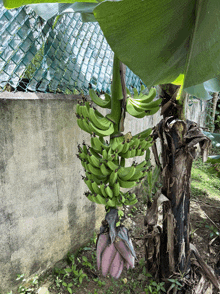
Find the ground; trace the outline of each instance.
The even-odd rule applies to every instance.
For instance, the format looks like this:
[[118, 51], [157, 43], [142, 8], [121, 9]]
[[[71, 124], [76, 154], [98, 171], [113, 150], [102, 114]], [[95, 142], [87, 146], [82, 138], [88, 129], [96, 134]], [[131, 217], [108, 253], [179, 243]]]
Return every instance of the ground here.
[[[128, 271], [124, 269], [121, 276], [117, 281], [109, 277], [104, 278], [97, 270], [96, 263], [96, 254], [95, 245], [96, 235], [91, 239], [89, 244], [82, 248], [77, 252], [70, 253], [66, 260], [60, 262], [56, 268], [52, 269], [41, 277], [35, 280], [35, 285], [29, 286], [29, 292], [24, 288], [18, 293], [33, 293], [46, 294], [47, 288], [51, 294], [64, 294], [68, 293], [83, 294], [111, 294], [109, 293], [119, 294], [140, 293], [138, 294], [151, 293], [163, 293], [163, 282], [155, 280], [150, 274], [146, 272], [144, 265], [144, 246], [143, 246], [145, 230], [144, 223], [144, 216], [147, 210], [146, 197], [143, 191], [139, 196], [139, 202], [134, 206], [124, 211], [127, 217], [126, 226], [129, 230], [137, 256], [137, 260], [134, 269]], [[220, 228], [220, 180], [217, 176], [215, 168], [210, 169], [211, 164], [203, 164], [200, 157], [193, 164], [191, 185], [192, 189], [191, 202], [191, 231], [190, 235], [191, 241], [197, 248], [202, 257], [208, 265], [215, 269], [216, 274], [220, 275], [220, 257], [219, 252], [220, 240], [219, 236]], [[174, 288], [178, 286], [178, 280], [174, 277], [170, 283]], [[206, 293], [219, 293], [215, 290], [211, 292]]]

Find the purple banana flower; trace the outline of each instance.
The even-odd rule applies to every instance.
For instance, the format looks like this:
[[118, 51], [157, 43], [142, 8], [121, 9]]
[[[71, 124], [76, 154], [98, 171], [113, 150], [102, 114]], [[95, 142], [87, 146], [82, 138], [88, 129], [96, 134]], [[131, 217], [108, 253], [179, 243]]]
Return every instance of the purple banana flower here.
[[97, 247], [97, 266], [99, 271], [101, 269], [103, 276], [105, 276], [108, 274], [117, 279], [119, 278], [125, 265], [126, 269], [134, 268], [134, 262], [136, 257], [132, 242], [128, 234], [128, 230], [124, 226], [120, 226], [116, 228], [116, 224], [118, 221], [118, 209], [111, 209], [106, 215], [103, 225], [100, 229], [100, 234], [98, 235], [96, 247]]

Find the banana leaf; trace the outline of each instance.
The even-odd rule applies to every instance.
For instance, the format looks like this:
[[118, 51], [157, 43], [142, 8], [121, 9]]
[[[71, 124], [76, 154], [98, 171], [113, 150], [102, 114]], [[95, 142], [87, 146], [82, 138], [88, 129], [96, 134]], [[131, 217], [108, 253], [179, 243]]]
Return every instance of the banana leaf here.
[[211, 155], [213, 156], [209, 156], [207, 162], [216, 163], [220, 163], [220, 155]]
[[[150, 0], [146, 1], [136, 0], [123, 0], [125, 1], [113, 2], [108, 1], [103, 2], [94, 9], [94, 14], [101, 27], [106, 38], [112, 49], [122, 62], [126, 64], [133, 72], [139, 76], [148, 87], [159, 84], [174, 83], [181, 75], [183, 78], [183, 87], [186, 89], [196, 85], [200, 85], [207, 81], [212, 80], [209, 84], [209, 91], [214, 92], [220, 90], [220, 81], [219, 77], [220, 71], [220, 36], [219, 32], [220, 14], [220, 0], [214, 0], [199, 1], [195, 0]], [[200, 98], [206, 99], [209, 98], [205, 92]], [[200, 88], [205, 87], [203, 84]]]
[[70, 3], [72, 4], [76, 2], [82, 2], [97, 3], [101, 1], [93, 0], [85, 0], [87, 1], [79, 0], [57, 0], [59, 1], [53, 0], [18, 0], [3, 0], [3, 5], [4, 3], [5, 8], [10, 9], [17, 8], [21, 6], [32, 4], [47, 3]]
[[220, 147], [220, 134], [207, 132], [203, 131], [203, 132], [207, 137], [211, 139], [212, 143], [212, 145], [216, 147]]
[[82, 2], [80, 3], [76, 2], [72, 4], [53, 3], [37, 4], [31, 4], [29, 5], [35, 12], [37, 14], [46, 21], [55, 16], [62, 15], [66, 13], [81, 13], [82, 18], [83, 22], [97, 22], [93, 14], [93, 9], [100, 3], [88, 3]]

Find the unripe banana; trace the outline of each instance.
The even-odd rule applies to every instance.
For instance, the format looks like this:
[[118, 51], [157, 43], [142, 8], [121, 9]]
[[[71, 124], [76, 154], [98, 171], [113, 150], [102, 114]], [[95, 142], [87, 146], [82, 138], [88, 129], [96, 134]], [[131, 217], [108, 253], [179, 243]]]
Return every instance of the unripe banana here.
[[107, 204], [106, 199], [99, 194], [94, 194], [94, 198], [96, 202], [96, 203], [106, 205]]
[[98, 151], [96, 151], [93, 147], [89, 147], [89, 152], [93, 155], [99, 160], [103, 159], [102, 158], [99, 154]]
[[106, 163], [109, 168], [113, 171], [116, 171], [114, 170], [119, 169], [119, 165], [116, 164], [112, 161], [107, 161], [107, 163]]
[[121, 153], [121, 157], [126, 158], [131, 158], [131, 150], [130, 149], [125, 153]]
[[94, 193], [99, 194], [101, 194], [101, 191], [96, 182], [92, 182], [92, 184], [91, 182], [92, 188], [94, 192]]
[[129, 167], [125, 167], [123, 168], [121, 167], [118, 172], [118, 175], [121, 180], [125, 181], [130, 180], [130, 179], [135, 173], [136, 169], [137, 168], [133, 165]]
[[100, 166], [101, 173], [105, 176], [106, 176], [110, 175], [111, 171], [108, 169], [106, 167], [104, 163], [103, 162]]
[[99, 106], [103, 108], [110, 108], [111, 110], [111, 99], [109, 95], [105, 95], [105, 100], [104, 100], [97, 96], [94, 90], [92, 89], [90, 89], [89, 92], [89, 94], [94, 103]]
[[117, 168], [116, 170], [111, 172], [109, 179], [109, 183], [112, 187], [114, 185], [117, 179], [118, 173], [117, 172]]
[[91, 192], [94, 193], [95, 192], [92, 187], [92, 181], [86, 177], [85, 176], [84, 181], [88, 187]]
[[91, 131], [97, 135], [102, 137], [111, 135], [114, 131], [114, 125], [111, 121], [110, 124], [110, 125], [108, 129], [106, 130], [102, 130], [98, 128], [90, 121], [89, 128], [90, 126]]
[[101, 195], [105, 197], [106, 198], [108, 198], [108, 196], [105, 190], [106, 186], [104, 183], [101, 183], [100, 186]]
[[134, 175], [129, 179], [132, 181], [139, 181], [144, 175], [143, 171], [137, 170], [136, 170]]
[[89, 118], [91, 122], [92, 122], [94, 126], [101, 130], [108, 130], [110, 126], [113, 123], [105, 117], [103, 117], [101, 113], [100, 113], [95, 109], [91, 107], [90, 106], [89, 113]]
[[88, 159], [89, 161], [91, 165], [92, 165], [97, 168], [101, 167], [100, 166], [100, 160], [95, 156], [90, 153], [89, 152]]
[[109, 187], [111, 186], [106, 186], [105, 189], [105, 191], [108, 196], [108, 197], [113, 198], [113, 192], [111, 188]]
[[96, 176], [100, 176], [101, 174], [100, 168], [97, 168], [92, 165], [89, 163], [88, 163], [86, 167], [88, 171]]
[[118, 197], [120, 192], [120, 185], [118, 181], [119, 180], [116, 180], [113, 186], [113, 193], [115, 197]]
[[133, 135], [133, 138], [137, 138], [136, 137], [140, 139], [145, 139], [149, 137], [152, 131], [152, 128], [148, 128], [150, 129], [147, 129], [144, 131], [135, 135], [134, 137]]
[[118, 179], [120, 186], [120, 187], [125, 188], [131, 188], [135, 186], [136, 184], [136, 182], [134, 181], [124, 181], [119, 178]]
[[106, 150], [107, 149], [103, 149], [102, 151], [102, 155], [103, 159], [104, 160], [108, 161], [108, 154]]
[[122, 148], [121, 153], [126, 153], [129, 149], [130, 146], [129, 145], [130, 140], [129, 142], [126, 141], [123, 145], [122, 143], [123, 147], [123, 150]]
[[107, 203], [108, 206], [111, 207], [115, 207], [117, 202], [116, 203], [116, 199], [114, 196], [113, 198], [108, 200]]
[[93, 193], [87, 192], [86, 191], [85, 195], [88, 199], [89, 200], [93, 202], [95, 202], [94, 195]]

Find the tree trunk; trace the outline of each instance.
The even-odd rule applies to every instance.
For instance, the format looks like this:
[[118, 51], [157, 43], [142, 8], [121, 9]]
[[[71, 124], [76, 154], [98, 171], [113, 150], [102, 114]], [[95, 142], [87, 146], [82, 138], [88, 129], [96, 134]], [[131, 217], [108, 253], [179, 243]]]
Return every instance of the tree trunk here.
[[216, 109], [218, 98], [218, 92], [214, 92], [216, 93], [213, 93], [212, 106], [212, 123], [211, 130], [210, 130], [213, 134], [215, 127], [215, 117]]
[[[146, 240], [146, 259], [148, 266], [148, 270], [152, 270], [162, 278], [168, 278], [172, 273], [177, 272], [186, 273], [190, 270], [189, 255], [190, 251], [189, 236], [189, 227], [190, 217], [189, 213], [190, 203], [190, 186], [192, 162], [196, 155], [196, 149], [195, 145], [199, 143], [202, 150], [205, 156], [204, 150], [209, 146], [210, 141], [202, 132], [196, 123], [187, 120], [183, 120], [184, 107], [178, 104], [176, 100], [178, 87], [174, 85], [169, 84], [167, 85], [161, 85], [161, 90], [160, 97], [163, 98], [162, 109], [163, 118], [159, 124], [155, 127], [153, 135], [155, 140], [159, 137], [162, 149], [162, 170], [163, 186], [161, 191], [165, 200], [157, 202], [161, 197], [154, 199], [157, 204], [153, 204], [148, 212], [144, 222], [147, 227], [148, 233]], [[163, 202], [163, 223], [162, 230], [157, 226], [155, 216], [158, 210], [158, 205]], [[154, 147], [154, 153], [157, 158], [157, 152]], [[156, 249], [152, 252], [152, 246]], [[157, 239], [160, 234], [160, 240]]]

